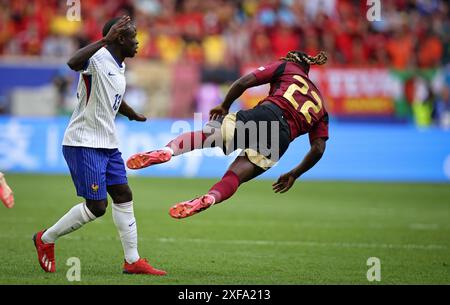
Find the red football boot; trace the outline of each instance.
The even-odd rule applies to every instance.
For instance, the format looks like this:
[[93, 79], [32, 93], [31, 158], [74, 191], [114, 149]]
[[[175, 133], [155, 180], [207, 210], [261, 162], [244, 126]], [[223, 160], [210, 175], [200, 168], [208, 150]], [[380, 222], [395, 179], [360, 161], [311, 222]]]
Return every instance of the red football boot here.
[[207, 194], [189, 201], [182, 202], [175, 205], [170, 209], [169, 213], [171, 217], [179, 219], [180, 218], [185, 218], [196, 214], [212, 206], [215, 202], [215, 198], [211, 195]]
[[171, 153], [167, 150], [156, 150], [154, 151], [139, 153], [133, 155], [128, 159], [126, 163], [128, 168], [133, 169], [140, 169], [156, 164], [164, 163], [169, 161], [172, 157]]
[[166, 271], [160, 270], [154, 268], [148, 263], [147, 259], [141, 258], [136, 262], [131, 264], [130, 264], [125, 261], [124, 263], [123, 272], [125, 274], [144, 274], [155, 275], [159, 275], [161, 276], [166, 275]]
[[38, 260], [40, 265], [43, 270], [50, 273], [54, 273], [56, 270], [54, 251], [54, 243], [44, 244], [41, 238], [43, 234], [46, 231], [41, 231], [37, 233], [33, 236], [33, 238], [34, 244], [36, 248], [38, 256]]
[[13, 207], [15, 203], [13, 193], [6, 181], [3, 173], [0, 173], [0, 199], [4, 205], [8, 208], [12, 208]]

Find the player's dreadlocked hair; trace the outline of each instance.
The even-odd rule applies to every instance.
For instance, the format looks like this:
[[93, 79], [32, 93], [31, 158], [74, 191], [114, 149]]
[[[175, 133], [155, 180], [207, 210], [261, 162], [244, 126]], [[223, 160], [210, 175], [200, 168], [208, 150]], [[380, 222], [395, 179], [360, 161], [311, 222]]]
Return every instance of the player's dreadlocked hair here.
[[316, 56], [311, 56], [303, 52], [297, 51], [291, 51], [285, 56], [287, 57], [279, 58], [282, 60], [294, 62], [300, 64], [304, 69], [306, 73], [308, 73], [310, 68], [310, 65], [322, 65], [326, 63], [328, 58], [327, 57], [326, 53], [324, 51], [320, 51]]

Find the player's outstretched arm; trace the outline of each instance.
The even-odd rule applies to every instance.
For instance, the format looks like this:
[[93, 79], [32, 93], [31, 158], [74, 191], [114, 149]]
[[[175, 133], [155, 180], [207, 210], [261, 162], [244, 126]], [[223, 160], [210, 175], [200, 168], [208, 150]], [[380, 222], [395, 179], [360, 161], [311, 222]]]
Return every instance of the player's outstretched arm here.
[[241, 96], [248, 88], [256, 86], [261, 84], [257, 79], [253, 73], [250, 73], [240, 78], [233, 83], [231, 87], [227, 93], [223, 102], [219, 105], [214, 108], [210, 110], [210, 119], [213, 120], [218, 119], [218, 118], [227, 114], [233, 102]]
[[121, 104], [118, 111], [121, 114], [125, 116], [131, 121], [135, 120], [136, 121], [144, 122], [148, 119], [143, 115], [135, 112], [134, 109], [129, 106], [125, 101], [126, 100], [122, 100]]
[[67, 64], [72, 70], [77, 71], [82, 71], [90, 57], [96, 53], [102, 47], [112, 43], [116, 40], [119, 35], [127, 26], [130, 21], [131, 20], [129, 16], [123, 16], [117, 23], [113, 25], [106, 36], [101, 39], [86, 46], [76, 51], [74, 55], [70, 58]]
[[318, 138], [311, 143], [311, 147], [309, 151], [300, 164], [292, 170], [280, 176], [278, 180], [272, 185], [275, 193], [284, 193], [288, 191], [292, 186], [297, 178], [298, 178], [314, 166], [322, 157], [325, 151], [326, 143], [323, 138]]

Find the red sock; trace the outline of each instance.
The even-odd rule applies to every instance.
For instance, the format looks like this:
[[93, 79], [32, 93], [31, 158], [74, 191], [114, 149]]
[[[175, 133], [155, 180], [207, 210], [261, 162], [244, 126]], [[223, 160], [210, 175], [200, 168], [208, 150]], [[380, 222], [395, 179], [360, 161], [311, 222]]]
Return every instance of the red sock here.
[[191, 132], [187, 132], [182, 134], [168, 143], [166, 146], [172, 149], [174, 153], [173, 155], [176, 156], [193, 150], [203, 148], [203, 143], [206, 139], [206, 135], [201, 130], [199, 131]]
[[239, 178], [235, 173], [231, 171], [227, 171], [220, 181], [213, 186], [208, 193], [215, 198], [215, 203], [219, 203], [231, 197], [237, 190], [240, 184]]

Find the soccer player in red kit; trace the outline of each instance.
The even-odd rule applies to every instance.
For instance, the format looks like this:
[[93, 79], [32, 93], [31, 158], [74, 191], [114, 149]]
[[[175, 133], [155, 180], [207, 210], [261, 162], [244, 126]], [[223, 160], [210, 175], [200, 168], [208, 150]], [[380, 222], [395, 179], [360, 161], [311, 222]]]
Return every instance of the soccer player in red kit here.
[[[227, 155], [237, 149], [243, 149], [241, 153], [230, 166], [222, 179], [211, 188], [207, 194], [191, 200], [179, 203], [171, 208], [169, 214], [176, 219], [191, 216], [231, 197], [237, 190], [239, 185], [256, 177], [272, 167], [286, 151], [289, 145], [295, 138], [308, 133], [311, 147], [301, 163], [290, 171], [280, 176], [273, 186], [273, 191], [283, 193], [288, 191], [299, 177], [314, 166], [321, 158], [325, 150], [325, 144], [328, 137], [328, 115], [323, 103], [323, 99], [318, 89], [308, 77], [310, 66], [315, 64], [322, 65], [327, 61], [326, 53], [321, 52], [314, 57], [298, 51], [291, 51], [283, 58], [266, 66], [261, 67], [249, 74], [242, 77], [233, 83], [224, 100], [221, 104], [210, 111], [210, 121], [203, 130], [182, 134], [167, 144], [163, 149], [135, 154], [127, 160], [127, 166], [131, 169], [138, 169], [168, 161], [173, 157], [196, 149], [221, 146]], [[230, 105], [249, 88], [260, 85], [270, 83], [269, 95], [252, 109], [229, 113]], [[251, 131], [252, 124], [256, 129], [256, 133]]]

